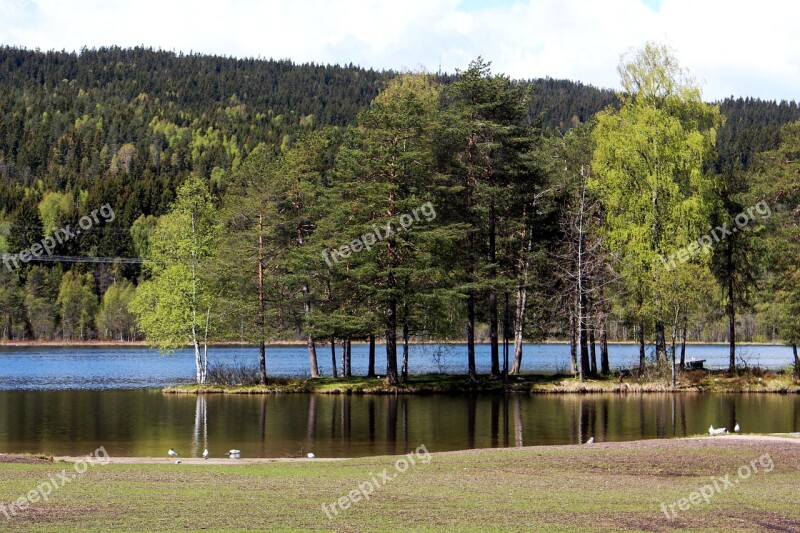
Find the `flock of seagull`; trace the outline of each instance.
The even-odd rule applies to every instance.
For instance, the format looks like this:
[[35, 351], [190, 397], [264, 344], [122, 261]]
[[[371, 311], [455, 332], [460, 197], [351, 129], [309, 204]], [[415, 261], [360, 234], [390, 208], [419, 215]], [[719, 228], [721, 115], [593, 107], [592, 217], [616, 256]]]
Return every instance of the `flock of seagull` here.
[[[712, 424], [709, 429], [709, 435], [717, 435], [729, 433], [727, 428], [714, 428]], [[241, 456], [241, 451], [236, 449], [232, 449], [224, 454], [227, 455], [232, 459], [239, 459]], [[178, 457], [181, 455], [172, 448], [170, 448], [168, 452], [168, 456], [173, 457]], [[585, 444], [588, 445], [592, 445], [595, 441], [594, 437], [590, 437]], [[740, 427], [738, 423], [736, 423], [733, 430], [736, 434], [740, 432]], [[202, 454], [203, 459], [207, 459], [209, 455], [207, 447]], [[314, 453], [308, 453], [307, 457], [311, 459], [316, 457]], [[181, 460], [176, 460], [176, 464], [180, 464]]]
[[[725, 434], [729, 433], [727, 428], [714, 428], [712, 424], [709, 429], [709, 435], [716, 435]], [[592, 445], [596, 439], [592, 436], [584, 443], [587, 445]], [[736, 433], [739, 433], [741, 428], [737, 422], [732, 430]]]
[[[228, 458], [235, 459], [239, 459], [241, 456], [241, 451], [237, 449], [232, 449], [224, 454], [230, 457]], [[174, 448], [170, 448], [168, 452], [168, 456], [172, 458], [176, 457], [180, 457], [180, 453], [176, 452]], [[209, 456], [209, 452], [207, 448], [203, 450], [202, 456], [205, 461]], [[307, 453], [307, 458], [312, 459], [316, 457], [314, 453]], [[175, 464], [179, 464], [182, 462], [176, 459]]]
[[[717, 428], [715, 429], [712, 424], [709, 429], [709, 435], [715, 435], [724, 434], [728, 433], [728, 432], [727, 428]], [[733, 431], [737, 433], [740, 432], [740, 427], [738, 423], [736, 423]]]

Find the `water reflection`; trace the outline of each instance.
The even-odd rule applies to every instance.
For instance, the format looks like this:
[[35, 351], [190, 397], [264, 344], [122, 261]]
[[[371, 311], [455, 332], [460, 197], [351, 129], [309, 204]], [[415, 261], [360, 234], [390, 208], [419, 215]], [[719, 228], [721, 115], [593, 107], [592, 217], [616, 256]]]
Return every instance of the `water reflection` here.
[[405, 453], [424, 443], [431, 452], [473, 448], [582, 443], [593, 436], [597, 442], [684, 436], [705, 433], [710, 425], [732, 427], [738, 422], [745, 432], [800, 432], [800, 395], [731, 395], [679, 394], [562, 396], [554, 395], [437, 395], [415, 396], [393, 395], [367, 396], [348, 395], [192, 396], [165, 395], [151, 390], [110, 391], [0, 391], [0, 452], [45, 452], [57, 454], [84, 454], [102, 445], [114, 456], [162, 456], [171, 446], [186, 456], [199, 456], [206, 447], [217, 458], [231, 448], [241, 449], [244, 457], [291, 457], [313, 452], [318, 456], [344, 457]]
[[195, 421], [192, 445], [192, 456], [196, 457], [201, 454], [203, 450], [207, 448], [208, 444], [208, 432], [207, 409], [207, 398], [203, 394], [196, 397]]

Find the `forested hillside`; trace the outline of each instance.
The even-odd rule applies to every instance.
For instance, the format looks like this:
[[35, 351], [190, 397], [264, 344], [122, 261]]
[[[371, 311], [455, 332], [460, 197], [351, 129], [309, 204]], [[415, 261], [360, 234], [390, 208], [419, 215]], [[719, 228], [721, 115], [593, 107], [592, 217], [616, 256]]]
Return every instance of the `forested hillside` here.
[[[284, 61], [179, 54], [142, 48], [83, 50], [79, 53], [29, 51], [5, 47], [0, 54], [0, 251], [17, 254], [52, 236], [51, 261], [5, 262], [0, 275], [0, 331], [5, 339], [141, 338], [130, 306], [143, 272], [137, 262], [70, 262], [76, 258], [137, 258], [151, 256], [150, 241], [160, 218], [171, 209], [179, 186], [193, 174], [209, 188], [210, 209], [226, 211], [225, 202], [259, 165], [287, 157], [303, 158], [310, 149], [327, 161], [305, 161], [325, 184], [354, 178], [353, 133], [346, 128], [360, 122], [362, 130], [371, 128], [363, 113], [398, 74], [344, 66], [298, 65]], [[528, 336], [569, 335], [569, 316], [547, 310], [567, 281], [547, 281], [548, 265], [566, 246], [562, 219], [568, 196], [563, 191], [533, 208], [543, 190], [573, 187], [547, 160], [549, 154], [586, 150], [575, 145], [557, 147], [568, 130], [585, 124], [604, 108], [621, 106], [615, 93], [570, 81], [546, 79], [511, 82], [503, 98], [518, 98], [522, 111], [505, 101], [507, 116], [491, 116], [499, 124], [516, 124], [525, 140], [502, 138], [522, 154], [535, 152], [537, 181], [532, 196], [512, 209], [539, 209], [537, 235], [527, 251], [532, 262], [530, 286], [540, 301], [531, 303], [533, 320], [548, 318], [553, 325], [525, 331]], [[797, 104], [738, 98], [719, 103], [725, 122], [717, 133], [717, 154], [709, 169], [734, 180], [753, 168], [759, 153], [779, 148], [781, 125], [800, 119]], [[455, 299], [471, 291], [493, 290], [492, 276], [507, 275], [491, 263], [470, 265], [470, 259], [487, 253], [485, 246], [476, 244], [456, 267], [481, 269], [488, 277], [450, 288]], [[486, 113], [463, 86], [461, 94], [450, 89], [436, 93], [450, 111]], [[723, 313], [712, 305], [698, 316], [694, 337], [721, 340], [719, 324]], [[473, 223], [498, 224], [498, 231], [511, 235], [527, 231], [508, 220], [493, 220], [481, 207]], [[438, 180], [442, 172], [458, 172], [439, 147], [426, 156], [437, 160], [438, 169], [427, 168], [429, 180]], [[757, 325], [753, 314], [740, 324], [750, 339], [771, 337], [775, 330]], [[633, 338], [624, 312], [611, 317], [610, 336]], [[487, 336], [496, 333], [497, 318], [480, 305], [474, 311]], [[510, 177], [532, 162], [505, 153], [501, 162]], [[436, 219], [446, 225], [438, 230], [459, 232], [457, 216], [443, 208]], [[420, 130], [438, 143], [455, 142], [431, 123]], [[446, 89], [464, 81], [463, 75], [433, 76]], [[59, 240], [56, 229], [82, 227], [82, 235]], [[486, 201], [484, 186], [504, 188], [490, 180], [478, 188], [476, 201]], [[319, 319], [318, 331], [335, 334], [336, 327]], [[339, 307], [341, 313], [358, 313], [352, 301]], [[358, 325], [365, 339], [381, 329]], [[272, 336], [292, 336], [292, 327], [280, 327]], [[380, 298], [397, 290], [388, 286], [369, 297]], [[432, 270], [422, 285], [444, 274]], [[433, 242], [443, 235], [420, 235]], [[498, 246], [518, 246], [512, 238]], [[481, 229], [475, 239], [489, 238]], [[94, 211], [94, 221], [84, 221]]]

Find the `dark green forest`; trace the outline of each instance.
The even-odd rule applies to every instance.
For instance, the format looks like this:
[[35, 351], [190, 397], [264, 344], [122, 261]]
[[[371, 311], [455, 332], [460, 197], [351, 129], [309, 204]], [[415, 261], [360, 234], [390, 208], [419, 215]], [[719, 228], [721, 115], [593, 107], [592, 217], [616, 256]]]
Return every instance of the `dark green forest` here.
[[[358, 68], [120, 48], [83, 49], [78, 53], [33, 51], [7, 47], [0, 49], [0, 248], [5, 255], [0, 278], [0, 330], [4, 339], [143, 339], [169, 348], [175, 337], [147, 313], [165, 306], [164, 290], [184, 291], [184, 280], [195, 280], [194, 322], [203, 332], [180, 342], [242, 340], [262, 345], [265, 340], [306, 340], [314, 358], [318, 343], [341, 342], [347, 374], [347, 346], [353, 341], [386, 342], [388, 351], [422, 338], [491, 342], [494, 374], [498, 341], [571, 339], [576, 372], [600, 372], [594, 346], [613, 340], [654, 340], [659, 347], [687, 340], [797, 342], [793, 305], [796, 281], [787, 255], [795, 243], [797, 180], [793, 157], [800, 142], [798, 104], [736, 97], [705, 104], [677, 92], [652, 101], [567, 80], [510, 80], [479, 59], [453, 74], [417, 75]], [[604, 142], [622, 130], [615, 117], [635, 117], [647, 107], [706, 135], [713, 145], [703, 157], [677, 156], [676, 186], [684, 200], [673, 205], [691, 224], [663, 212], [663, 232], [675, 235], [674, 241], [655, 240], [651, 253], [667, 256], [680, 250], [678, 236], [699, 235], [764, 200], [771, 216], [715, 246], [708, 257], [689, 259], [688, 279], [657, 278], [658, 289], [640, 287], [642, 272], [628, 267], [635, 259], [621, 243], [635, 219], [625, 222], [612, 211], [621, 208], [610, 186], [631, 187], [615, 180], [612, 166], [623, 164], [621, 146]], [[405, 214], [416, 218], [397, 238], [378, 238], [373, 250], [331, 253]], [[695, 295], [676, 302], [657, 292], [666, 286], [674, 293]], [[59, 228], [82, 229], [69, 238]], [[52, 243], [44, 254], [36, 243]], [[201, 279], [207, 296], [196, 292]]]

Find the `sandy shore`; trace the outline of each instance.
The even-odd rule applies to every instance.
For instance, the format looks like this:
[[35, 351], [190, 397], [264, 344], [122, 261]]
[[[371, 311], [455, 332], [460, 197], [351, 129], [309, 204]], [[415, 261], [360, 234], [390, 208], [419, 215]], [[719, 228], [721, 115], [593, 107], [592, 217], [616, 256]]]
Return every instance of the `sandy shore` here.
[[[175, 464], [178, 459], [180, 464], [195, 465], [246, 465], [250, 464], [345, 461], [353, 458], [252, 458], [230, 459], [226, 457], [216, 457], [207, 459], [197, 458], [125, 457], [111, 457], [107, 464]], [[738, 442], [767, 441], [789, 443], [800, 447], [800, 433], [764, 435], [741, 435], [731, 434], [712, 437], [706, 436], [691, 437], [676, 439], [650, 439], [646, 440], [596, 443], [592, 447], [603, 449], [644, 449], [653, 447], [660, 447], [665, 443], [670, 443], [703, 440], [707, 441]], [[435, 453], [434, 455], [466, 455], [490, 453], [500, 450], [523, 450], [532, 451], [546, 449], [550, 450], [555, 449], [572, 450], [581, 445], [557, 445], [553, 446], [536, 446], [513, 448], [485, 448]], [[54, 456], [53, 461], [76, 462], [84, 461], [86, 457], [70, 456]], [[19, 456], [22, 462], [30, 462], [30, 458], [26, 456]], [[11, 455], [5, 455], [6, 462], [14, 462]], [[661, 443], [659, 446], [654, 446], [655, 443]]]

